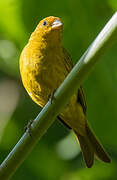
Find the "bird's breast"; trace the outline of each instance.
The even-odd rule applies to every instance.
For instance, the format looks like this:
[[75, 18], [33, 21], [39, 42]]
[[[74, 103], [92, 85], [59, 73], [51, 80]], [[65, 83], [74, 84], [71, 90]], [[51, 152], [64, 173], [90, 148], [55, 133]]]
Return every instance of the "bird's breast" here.
[[49, 98], [52, 92], [56, 90], [64, 80], [68, 73], [65, 69], [65, 68], [62, 62], [62, 56], [58, 55], [58, 53], [48, 53], [44, 54], [37, 51], [36, 50], [35, 54], [28, 54], [28, 58], [26, 55], [22, 57], [21, 58], [20, 69], [23, 83], [28, 93], [34, 101], [38, 104], [43, 107], [45, 105]]

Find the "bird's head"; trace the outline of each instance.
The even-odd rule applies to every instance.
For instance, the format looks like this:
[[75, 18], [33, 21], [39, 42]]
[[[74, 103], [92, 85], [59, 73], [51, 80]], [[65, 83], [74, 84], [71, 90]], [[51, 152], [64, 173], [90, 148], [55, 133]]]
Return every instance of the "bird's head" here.
[[62, 25], [63, 25], [60, 19], [60, 18], [52, 16], [48, 16], [50, 17], [47, 17], [40, 21], [40, 22], [37, 26], [35, 30], [32, 34], [30, 39], [34, 39], [38, 41], [46, 41], [46, 42], [51, 44], [51, 43], [56, 45], [56, 43], [60, 43], [62, 40]]

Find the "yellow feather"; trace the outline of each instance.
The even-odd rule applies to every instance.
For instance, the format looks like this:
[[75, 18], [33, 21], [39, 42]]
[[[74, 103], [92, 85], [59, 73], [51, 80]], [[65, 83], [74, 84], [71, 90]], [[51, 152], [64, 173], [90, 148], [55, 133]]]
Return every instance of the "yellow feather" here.
[[[66, 77], [73, 67], [73, 63], [71, 58], [68, 52], [63, 48], [62, 43], [62, 24], [60, 19], [56, 17], [50, 16], [41, 21], [40, 22], [35, 30], [32, 34], [27, 45], [26, 45], [21, 54], [20, 61], [20, 70], [23, 84], [26, 90], [34, 102], [43, 107], [47, 102], [52, 92], [56, 90], [60, 85]], [[81, 87], [78, 92], [72, 96], [69, 102], [64, 109], [60, 114], [60, 118], [64, 121], [64, 123], [71, 127], [76, 134], [80, 142], [81, 148], [82, 149], [85, 161], [88, 167], [92, 167], [94, 156], [94, 152], [102, 160], [106, 162], [110, 162], [109, 158], [103, 149], [99, 144], [93, 133], [89, 133], [91, 132], [87, 123], [85, 115], [86, 109], [86, 104], [83, 92]], [[88, 131], [87, 129], [88, 126]]]

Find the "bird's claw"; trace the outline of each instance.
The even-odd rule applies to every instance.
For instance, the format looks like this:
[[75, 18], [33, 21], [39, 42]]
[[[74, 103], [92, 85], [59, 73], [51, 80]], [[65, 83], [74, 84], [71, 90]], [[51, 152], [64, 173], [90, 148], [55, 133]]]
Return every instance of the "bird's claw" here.
[[55, 95], [55, 90], [53, 90], [49, 97], [49, 101], [50, 101], [52, 105], [54, 98], [55, 100], [54, 93]]
[[28, 132], [30, 136], [31, 137], [32, 137], [31, 130], [31, 126], [34, 120], [30, 120], [26, 126], [24, 128], [25, 132]]

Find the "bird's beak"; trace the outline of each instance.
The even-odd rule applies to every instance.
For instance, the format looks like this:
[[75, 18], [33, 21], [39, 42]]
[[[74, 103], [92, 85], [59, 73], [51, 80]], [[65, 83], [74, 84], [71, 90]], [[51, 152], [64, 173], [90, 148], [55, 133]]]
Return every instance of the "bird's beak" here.
[[55, 20], [52, 24], [52, 29], [58, 29], [63, 25], [61, 21], [57, 19], [58, 20]]

